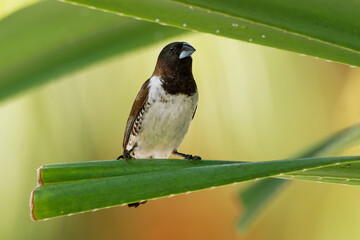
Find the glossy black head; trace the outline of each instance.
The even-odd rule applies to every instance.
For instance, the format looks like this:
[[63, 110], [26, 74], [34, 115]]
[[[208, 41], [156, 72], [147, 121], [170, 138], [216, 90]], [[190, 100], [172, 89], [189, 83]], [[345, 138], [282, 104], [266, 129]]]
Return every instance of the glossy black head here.
[[185, 42], [173, 42], [164, 47], [161, 52], [159, 56], [159, 58], [160, 58], [167, 61], [180, 61], [180, 60], [191, 56], [196, 50], [189, 44]]
[[160, 53], [158, 58], [157, 63], [155, 70], [154, 75], [170, 75], [170, 77], [176, 74], [183, 74], [179, 71], [190, 71], [191, 73], [192, 60], [191, 56], [195, 51], [194, 47], [189, 44], [185, 42], [173, 42], [164, 47]]
[[195, 81], [192, 74], [192, 60], [191, 55], [196, 51], [190, 44], [183, 42], [173, 42], [164, 47], [159, 55], [153, 76], [159, 76], [162, 80], [162, 86], [167, 93], [172, 94], [177, 94], [181, 93], [190, 96], [196, 93], [197, 89]]

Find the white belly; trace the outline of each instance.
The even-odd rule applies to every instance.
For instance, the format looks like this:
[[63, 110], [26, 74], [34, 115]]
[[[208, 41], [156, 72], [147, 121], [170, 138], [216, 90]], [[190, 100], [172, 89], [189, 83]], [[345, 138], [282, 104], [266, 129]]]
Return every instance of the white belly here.
[[184, 138], [187, 132], [198, 101], [198, 95], [196, 92], [193, 96], [188, 96], [184, 94], [171, 95], [165, 92], [161, 87], [161, 81], [159, 77], [151, 77], [149, 85], [149, 94], [147, 103], [145, 103], [146, 108], [143, 115], [143, 119], [140, 124], [141, 129], [138, 134], [130, 137], [129, 142], [126, 148], [128, 150], [132, 149], [135, 146], [133, 153], [134, 153], [135, 158], [168, 158], [173, 151], [178, 149]]

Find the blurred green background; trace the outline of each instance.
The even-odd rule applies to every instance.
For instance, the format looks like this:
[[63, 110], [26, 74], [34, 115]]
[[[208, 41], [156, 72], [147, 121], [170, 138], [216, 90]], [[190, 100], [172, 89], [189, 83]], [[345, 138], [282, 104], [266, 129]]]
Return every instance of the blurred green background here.
[[[121, 56], [105, 60], [46, 85], [32, 90], [0, 104], [0, 180], [1, 198], [0, 239], [318, 239], [359, 239], [360, 210], [359, 205], [360, 191], [358, 187], [302, 182], [295, 182], [280, 194], [246, 236], [238, 235], [236, 228], [236, 223], [243, 210], [237, 196], [240, 189], [248, 184], [228, 186], [152, 201], [136, 209], [120, 207], [33, 223], [29, 216], [29, 196], [36, 183], [36, 170], [39, 166], [50, 163], [87, 161], [102, 159], [113, 159], [121, 153], [123, 131], [133, 101], [142, 84], [152, 73], [158, 53], [168, 43], [174, 41], [187, 41], [195, 47], [193, 70], [200, 96], [198, 111], [180, 151], [200, 155], [204, 159], [242, 160], [255, 161], [286, 158], [300, 152], [337, 131], [358, 122], [360, 118], [360, 69], [270, 48], [200, 33], [189, 33]], [[0, 18], [33, 1], [20, 1], [0, 0]], [[360, 147], [354, 147], [341, 155], [359, 155]]]

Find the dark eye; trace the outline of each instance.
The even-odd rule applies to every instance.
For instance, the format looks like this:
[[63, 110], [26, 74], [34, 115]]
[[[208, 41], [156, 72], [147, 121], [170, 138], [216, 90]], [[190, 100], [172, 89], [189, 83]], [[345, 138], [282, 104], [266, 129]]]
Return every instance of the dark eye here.
[[170, 51], [174, 51], [174, 47], [172, 47], [171, 46]]

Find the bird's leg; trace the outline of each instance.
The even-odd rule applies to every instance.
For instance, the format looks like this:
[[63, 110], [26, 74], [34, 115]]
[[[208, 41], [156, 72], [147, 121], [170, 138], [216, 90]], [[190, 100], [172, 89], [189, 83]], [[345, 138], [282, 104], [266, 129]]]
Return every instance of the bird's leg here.
[[188, 159], [193, 161], [197, 160], [201, 160], [201, 157], [199, 156], [195, 156], [188, 154], [180, 153], [176, 151], [174, 151], [173, 154], [181, 157], [184, 157], [184, 159]]
[[119, 156], [116, 160], [125, 159], [127, 161], [129, 159], [133, 159], [135, 158], [131, 156], [131, 152], [134, 150], [132, 148], [130, 151], [124, 150], [123, 154]]

